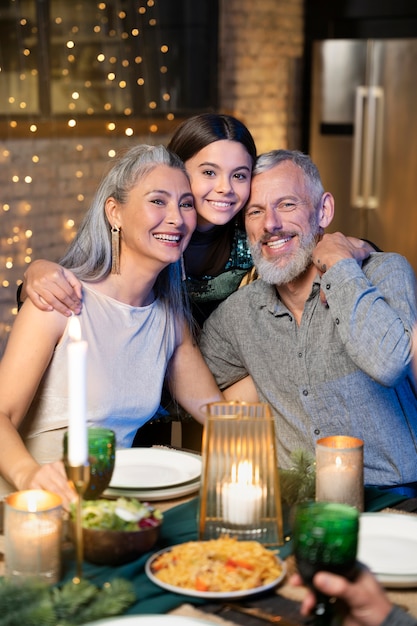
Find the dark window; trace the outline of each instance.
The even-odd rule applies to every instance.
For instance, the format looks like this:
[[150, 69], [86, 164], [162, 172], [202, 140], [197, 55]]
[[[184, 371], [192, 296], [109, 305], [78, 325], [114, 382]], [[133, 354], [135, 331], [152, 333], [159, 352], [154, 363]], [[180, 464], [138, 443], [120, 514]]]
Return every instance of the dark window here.
[[0, 16], [0, 116], [12, 117], [25, 115], [31, 118], [66, 117], [73, 115], [80, 119], [91, 116], [160, 117], [185, 115], [217, 108], [217, 89], [218, 4], [216, 0], [100, 0], [1, 0]]

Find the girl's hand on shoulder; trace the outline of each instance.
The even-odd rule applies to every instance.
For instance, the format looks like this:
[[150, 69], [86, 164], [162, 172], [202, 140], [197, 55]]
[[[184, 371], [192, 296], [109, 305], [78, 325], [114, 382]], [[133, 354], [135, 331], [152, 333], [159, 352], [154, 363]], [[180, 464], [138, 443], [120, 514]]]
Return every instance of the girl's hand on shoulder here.
[[44, 260], [38, 260], [29, 265], [24, 275], [24, 280], [21, 297], [24, 299], [28, 296], [35, 306], [40, 309], [46, 311], [50, 311], [55, 310], [68, 317], [73, 313], [78, 314], [81, 312], [82, 304], [82, 287], [81, 283], [71, 271], [57, 264]]

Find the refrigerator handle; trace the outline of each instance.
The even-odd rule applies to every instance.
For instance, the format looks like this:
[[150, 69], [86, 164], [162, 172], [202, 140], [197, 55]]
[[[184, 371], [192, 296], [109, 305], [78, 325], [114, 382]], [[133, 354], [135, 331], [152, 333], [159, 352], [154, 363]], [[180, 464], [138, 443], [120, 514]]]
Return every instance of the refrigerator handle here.
[[380, 201], [380, 186], [383, 140], [384, 90], [378, 86], [365, 87], [360, 85], [356, 90], [355, 119], [355, 128], [353, 148], [353, 158], [351, 188], [351, 203], [353, 207], [372, 209], [378, 208]]
[[365, 105], [368, 95], [368, 88], [364, 86], [358, 86], [356, 91], [354, 131], [353, 152], [352, 174], [351, 183], [351, 203], [354, 208], [363, 208], [365, 204], [363, 189], [363, 165], [364, 143], [365, 130], [364, 125]]
[[371, 86], [368, 91], [368, 102], [367, 119], [365, 141], [364, 185], [364, 203], [367, 208], [372, 209], [378, 208], [380, 200], [379, 196], [380, 190], [381, 163], [383, 140], [383, 119], [384, 93], [382, 88], [378, 86]]

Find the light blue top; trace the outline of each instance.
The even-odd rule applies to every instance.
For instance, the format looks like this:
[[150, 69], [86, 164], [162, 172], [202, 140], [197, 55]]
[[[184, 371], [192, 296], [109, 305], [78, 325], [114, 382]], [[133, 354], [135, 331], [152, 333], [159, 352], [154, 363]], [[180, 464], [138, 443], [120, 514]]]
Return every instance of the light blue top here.
[[[137, 429], [151, 418], [159, 407], [163, 382], [169, 360], [175, 349], [175, 326], [173, 315], [169, 315], [163, 303], [158, 300], [145, 307], [132, 307], [97, 292], [92, 284], [83, 283], [83, 309], [79, 317], [83, 339], [88, 342], [87, 363], [87, 416], [89, 424], [110, 428], [116, 431], [117, 447], [130, 447]], [[24, 422], [22, 430], [24, 437], [32, 437], [44, 432], [68, 427], [67, 357], [68, 325], [64, 335], [56, 349], [52, 360]], [[63, 454], [60, 449], [58, 458]]]

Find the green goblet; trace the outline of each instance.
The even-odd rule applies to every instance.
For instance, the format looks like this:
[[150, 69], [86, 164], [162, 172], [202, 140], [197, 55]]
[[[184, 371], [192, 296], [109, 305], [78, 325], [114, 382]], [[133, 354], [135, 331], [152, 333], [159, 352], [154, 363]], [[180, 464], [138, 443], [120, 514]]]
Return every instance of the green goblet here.
[[[88, 485], [83, 493], [83, 499], [88, 500], [98, 499], [108, 486], [111, 480], [115, 463], [116, 436], [113, 430], [100, 427], [90, 427], [88, 433], [89, 474], [90, 474]], [[67, 465], [67, 458], [68, 436], [65, 432], [63, 443], [64, 457], [64, 464]]]
[[[305, 584], [314, 589], [312, 581], [316, 572], [324, 570], [353, 579], [356, 573], [356, 558], [358, 541], [359, 521], [359, 514], [358, 510], [347, 505], [336, 503], [311, 501], [302, 503], [296, 508], [293, 532], [293, 539], [294, 553], [298, 570]], [[314, 612], [314, 618], [313, 625], [318, 626], [328, 626], [332, 623], [333, 615], [333, 606], [326, 595], [315, 590], [317, 600]]]

